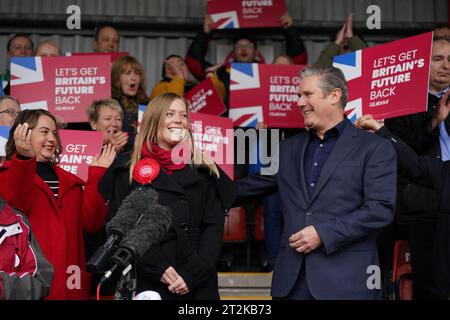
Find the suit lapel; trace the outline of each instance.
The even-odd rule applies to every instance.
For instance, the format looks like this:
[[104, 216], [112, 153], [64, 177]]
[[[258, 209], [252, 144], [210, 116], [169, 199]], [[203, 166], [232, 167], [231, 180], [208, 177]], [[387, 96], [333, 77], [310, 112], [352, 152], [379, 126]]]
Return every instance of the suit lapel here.
[[310, 200], [311, 204], [317, 196], [325, 185], [338, 166], [357, 145], [357, 130], [350, 121], [346, 126], [342, 135], [338, 140], [333, 150], [329, 156], [324, 166], [321, 171], [318, 183]]
[[309, 136], [306, 132], [306, 135], [305, 133], [300, 141], [300, 152], [295, 152], [295, 146], [292, 151], [296, 156], [296, 158], [295, 163], [299, 164], [298, 179], [302, 193], [303, 198], [305, 199], [309, 199], [309, 194], [308, 196], [304, 172], [304, 157], [308, 143], [309, 139]]

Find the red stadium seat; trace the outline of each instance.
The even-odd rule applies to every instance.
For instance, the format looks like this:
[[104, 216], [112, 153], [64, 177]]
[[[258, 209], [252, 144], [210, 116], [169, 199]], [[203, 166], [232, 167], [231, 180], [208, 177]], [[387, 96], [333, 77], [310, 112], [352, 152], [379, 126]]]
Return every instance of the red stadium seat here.
[[243, 242], [247, 241], [247, 227], [246, 223], [247, 215], [246, 209], [243, 207], [237, 207], [230, 209], [229, 214], [225, 219], [224, 230], [224, 234], [223, 241], [226, 243], [230, 243]]
[[394, 246], [394, 253], [392, 281], [395, 285], [395, 300], [412, 300], [413, 298], [412, 276], [411, 257], [410, 243], [406, 240], [398, 240]]
[[260, 205], [256, 206], [253, 212], [254, 220], [254, 236], [255, 240], [260, 241], [264, 241], [264, 207], [261, 203]]

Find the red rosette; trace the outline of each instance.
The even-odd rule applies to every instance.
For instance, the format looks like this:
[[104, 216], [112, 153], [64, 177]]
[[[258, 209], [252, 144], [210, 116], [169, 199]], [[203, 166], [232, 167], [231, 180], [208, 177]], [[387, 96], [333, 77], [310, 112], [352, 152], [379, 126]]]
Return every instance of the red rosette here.
[[138, 182], [144, 185], [150, 183], [158, 176], [160, 171], [160, 167], [159, 163], [155, 160], [151, 158], [146, 158], [138, 161], [133, 170], [133, 179]]

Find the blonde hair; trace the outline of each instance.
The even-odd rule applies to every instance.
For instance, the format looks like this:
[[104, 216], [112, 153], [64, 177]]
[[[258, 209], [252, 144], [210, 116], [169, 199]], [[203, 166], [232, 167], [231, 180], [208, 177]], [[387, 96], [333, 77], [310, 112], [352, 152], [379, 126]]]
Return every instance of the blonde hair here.
[[190, 119], [187, 106], [187, 102], [184, 98], [172, 93], [164, 93], [152, 99], [144, 113], [139, 131], [135, 139], [134, 147], [131, 158], [130, 167], [130, 182], [131, 184], [133, 169], [142, 156], [142, 147], [145, 142], [150, 151], [152, 143], [159, 144], [162, 139], [162, 131], [166, 114], [173, 102], [178, 99], [182, 101], [186, 107], [188, 119], [188, 137], [187, 137], [191, 151], [191, 163], [202, 165], [208, 167], [211, 175], [213, 173], [218, 177], [220, 177], [219, 171], [215, 163], [210, 159], [196, 150], [194, 141], [190, 126]]

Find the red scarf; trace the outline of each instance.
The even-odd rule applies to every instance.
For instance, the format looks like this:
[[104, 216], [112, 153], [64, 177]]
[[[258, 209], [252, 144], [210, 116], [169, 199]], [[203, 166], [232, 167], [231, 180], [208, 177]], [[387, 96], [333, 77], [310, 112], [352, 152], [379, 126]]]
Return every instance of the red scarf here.
[[[178, 164], [173, 163], [171, 153], [172, 155], [172, 150], [166, 150], [160, 147], [156, 144], [152, 142], [152, 151], [149, 150], [145, 142], [142, 147], [142, 157], [145, 158], [149, 157], [155, 159], [160, 165], [167, 174], [171, 175], [175, 171], [183, 169], [185, 165], [184, 161]], [[179, 156], [183, 156], [183, 151], [182, 149]]]

